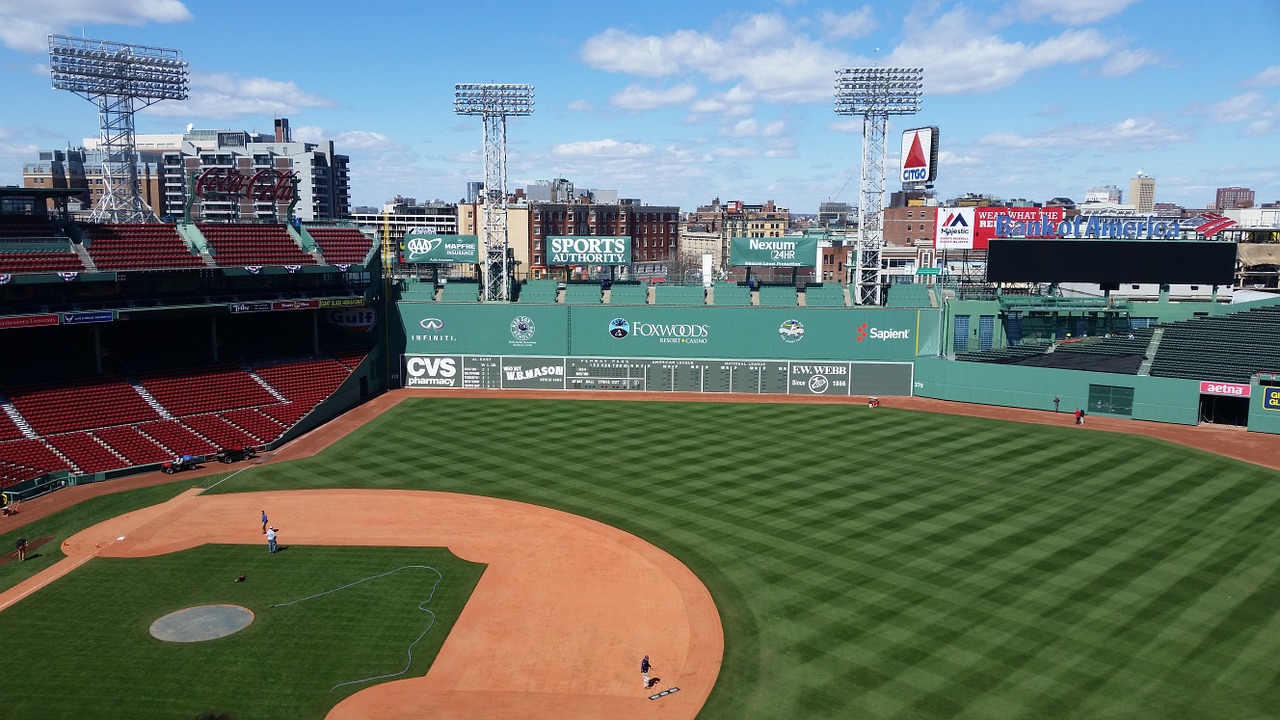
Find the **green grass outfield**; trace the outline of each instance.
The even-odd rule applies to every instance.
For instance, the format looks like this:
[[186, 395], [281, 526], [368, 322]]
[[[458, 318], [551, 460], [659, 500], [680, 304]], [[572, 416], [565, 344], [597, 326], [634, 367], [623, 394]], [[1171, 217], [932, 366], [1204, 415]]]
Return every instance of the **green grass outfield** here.
[[[248, 469], [216, 487], [217, 492], [330, 487], [419, 488], [482, 494], [536, 503], [591, 517], [635, 533], [679, 557], [708, 585], [722, 615], [726, 638], [725, 666], [701, 718], [911, 718], [1252, 719], [1280, 717], [1280, 473], [1139, 437], [861, 406], [517, 400], [409, 399], [315, 458]], [[82, 656], [77, 666], [84, 675], [111, 658]]]

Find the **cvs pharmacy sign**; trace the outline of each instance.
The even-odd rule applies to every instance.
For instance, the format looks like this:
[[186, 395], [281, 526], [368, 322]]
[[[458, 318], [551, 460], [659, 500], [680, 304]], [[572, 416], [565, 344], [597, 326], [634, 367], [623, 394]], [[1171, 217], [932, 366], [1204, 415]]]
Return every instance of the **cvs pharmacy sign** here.
[[461, 387], [459, 370], [460, 358], [453, 357], [406, 356], [405, 360], [406, 382], [406, 387]]

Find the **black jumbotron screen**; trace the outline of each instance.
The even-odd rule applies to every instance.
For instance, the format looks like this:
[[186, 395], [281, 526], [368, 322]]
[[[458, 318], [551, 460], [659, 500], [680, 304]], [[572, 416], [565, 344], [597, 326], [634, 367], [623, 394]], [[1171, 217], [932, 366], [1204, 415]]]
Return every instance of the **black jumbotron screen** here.
[[1233, 284], [1236, 261], [1236, 244], [1227, 242], [1003, 239], [990, 239], [988, 254], [987, 281], [992, 282], [1085, 282], [1105, 284], [1128, 283], [1199, 284], [1229, 286]]

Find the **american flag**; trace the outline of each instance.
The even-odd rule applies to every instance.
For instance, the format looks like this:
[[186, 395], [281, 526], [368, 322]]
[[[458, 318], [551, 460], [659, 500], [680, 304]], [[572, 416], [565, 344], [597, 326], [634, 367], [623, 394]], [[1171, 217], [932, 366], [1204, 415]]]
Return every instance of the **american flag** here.
[[1205, 212], [1192, 219], [1191, 222], [1196, 223], [1195, 228], [1197, 232], [1205, 237], [1210, 237], [1231, 227], [1237, 225], [1235, 221], [1219, 213]]

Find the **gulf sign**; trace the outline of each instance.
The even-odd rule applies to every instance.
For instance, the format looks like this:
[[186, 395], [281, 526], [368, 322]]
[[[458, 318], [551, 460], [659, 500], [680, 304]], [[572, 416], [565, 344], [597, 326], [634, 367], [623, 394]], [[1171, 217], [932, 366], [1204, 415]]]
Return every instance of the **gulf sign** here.
[[906, 184], [931, 182], [936, 179], [939, 142], [939, 133], [936, 125], [905, 130], [902, 135], [901, 156], [902, 160], [901, 173], [901, 182]]
[[1006, 236], [1014, 222], [1022, 233], [1018, 237], [1039, 238], [1058, 238], [1056, 227], [1065, 219], [1065, 210], [1060, 207], [1033, 208], [980, 207], [948, 208], [938, 208], [935, 232], [935, 249], [987, 249], [991, 238]]
[[1246, 398], [1251, 396], [1251, 386], [1246, 384], [1206, 381], [1200, 382], [1200, 393], [1203, 394]]

